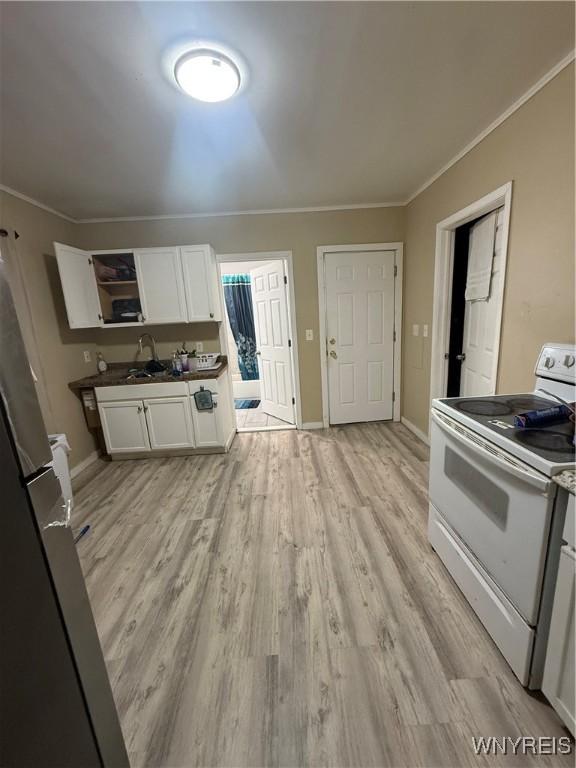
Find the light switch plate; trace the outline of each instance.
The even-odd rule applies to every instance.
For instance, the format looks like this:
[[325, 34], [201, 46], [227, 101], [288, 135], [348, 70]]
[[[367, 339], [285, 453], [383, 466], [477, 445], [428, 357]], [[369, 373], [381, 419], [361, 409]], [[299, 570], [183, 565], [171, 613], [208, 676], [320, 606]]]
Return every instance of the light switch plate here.
[[312, 341], [314, 337], [313, 334], [313, 329], [306, 329], [305, 334], [306, 341]]
[[428, 337], [428, 326], [426, 323], [424, 326], [423, 324], [423, 329], [422, 333], [423, 337]]
[[91, 361], [91, 354], [89, 350], [85, 350], [83, 353], [85, 363], [90, 363]]
[[419, 336], [419, 325], [417, 324], [413, 324], [412, 327], [412, 335], [416, 337]]

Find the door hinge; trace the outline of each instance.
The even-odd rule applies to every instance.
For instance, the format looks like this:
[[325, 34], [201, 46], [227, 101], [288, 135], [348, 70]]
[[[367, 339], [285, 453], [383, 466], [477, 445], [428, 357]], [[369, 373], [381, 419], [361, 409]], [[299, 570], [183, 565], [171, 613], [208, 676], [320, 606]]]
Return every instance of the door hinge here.
[[284, 276], [284, 284], [287, 284], [288, 280], [287, 281], [287, 276]]
[[398, 272], [398, 268], [397, 265], [394, 265], [394, 277], [396, 277]]
[[396, 332], [394, 329], [393, 334], [393, 341], [395, 342], [397, 337]]
[[295, 399], [296, 398], [292, 397], [292, 404], [295, 404]]
[[288, 347], [291, 347], [292, 346], [292, 342], [291, 339], [288, 339]]
[[395, 392], [393, 392], [392, 395], [392, 401], [395, 402]]

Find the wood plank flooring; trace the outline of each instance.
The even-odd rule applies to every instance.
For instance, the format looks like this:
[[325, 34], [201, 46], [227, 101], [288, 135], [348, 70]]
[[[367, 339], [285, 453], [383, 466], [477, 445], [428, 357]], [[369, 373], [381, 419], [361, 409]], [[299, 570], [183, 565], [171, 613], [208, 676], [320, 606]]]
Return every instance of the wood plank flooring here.
[[419, 766], [572, 765], [573, 757], [474, 756], [471, 736], [567, 736], [557, 716], [539, 695], [529, 695], [516, 680], [426, 540], [428, 449], [400, 424], [364, 424], [311, 432], [285, 431], [238, 435], [229, 454], [111, 463], [97, 462], [79, 478], [73, 522], [76, 530], [88, 521], [93, 527], [78, 547], [132, 765], [159, 767], [228, 766], [295, 767], [306, 766], [415, 768]]

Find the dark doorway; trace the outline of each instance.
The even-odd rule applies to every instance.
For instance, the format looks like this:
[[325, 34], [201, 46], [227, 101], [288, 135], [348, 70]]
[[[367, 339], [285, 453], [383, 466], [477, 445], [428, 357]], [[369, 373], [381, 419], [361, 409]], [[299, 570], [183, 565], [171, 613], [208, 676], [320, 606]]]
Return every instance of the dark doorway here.
[[455, 233], [455, 240], [451, 300], [451, 310], [447, 396], [456, 397], [460, 395], [461, 370], [461, 362], [456, 356], [461, 354], [463, 346], [465, 312], [466, 308], [465, 295], [467, 278], [470, 230], [475, 222], [471, 222], [456, 228]]

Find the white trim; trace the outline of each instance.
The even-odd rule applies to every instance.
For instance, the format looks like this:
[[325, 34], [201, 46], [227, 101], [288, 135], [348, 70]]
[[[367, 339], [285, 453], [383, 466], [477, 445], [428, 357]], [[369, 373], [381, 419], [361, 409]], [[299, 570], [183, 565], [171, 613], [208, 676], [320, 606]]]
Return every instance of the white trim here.
[[438, 223], [436, 229], [436, 236], [431, 353], [430, 399], [446, 396], [448, 369], [448, 361], [444, 356], [448, 352], [451, 314], [451, 289], [453, 268], [455, 231], [456, 228], [496, 209], [504, 206], [502, 237], [502, 275], [495, 330], [496, 340], [494, 363], [491, 379], [493, 392], [496, 390], [504, 290], [505, 282], [511, 207], [512, 181], [504, 185]]
[[421, 430], [417, 427], [411, 422], [403, 416], [402, 416], [400, 420], [403, 425], [419, 439], [428, 446], [430, 444], [429, 437]]
[[326, 306], [325, 283], [325, 256], [330, 253], [396, 250], [395, 263], [397, 270], [397, 274], [395, 278], [395, 318], [396, 340], [394, 344], [394, 384], [395, 400], [393, 406], [393, 421], [400, 421], [401, 403], [401, 352], [402, 336], [401, 332], [402, 314], [403, 242], [394, 242], [390, 243], [376, 243], [345, 245], [317, 246], [317, 266], [319, 317], [319, 333], [323, 427], [327, 429], [330, 425], [329, 416], [329, 397], [326, 352]]
[[483, 140], [526, 103], [530, 99], [544, 87], [574, 60], [576, 52], [573, 50], [559, 62], [531, 87], [516, 101], [450, 160], [414, 192], [408, 198], [406, 205], [410, 203]]
[[238, 434], [242, 434], [254, 432], [271, 432], [276, 431], [295, 430], [297, 429], [296, 425], [286, 423], [286, 425], [259, 426], [249, 427], [251, 426], [243, 427], [238, 427], [236, 430]]
[[15, 190], [4, 185], [0, 184], [0, 191], [22, 200], [30, 204], [69, 222], [77, 224], [79, 221], [65, 214], [42, 203]]
[[86, 469], [100, 457], [100, 450], [95, 450], [88, 456], [82, 461], [74, 466], [70, 471], [70, 475], [71, 479], [73, 479]]
[[[216, 254], [216, 260], [217, 266], [222, 263], [250, 261], [260, 261], [285, 260], [288, 282], [288, 317], [290, 337], [292, 341], [291, 352], [294, 395], [295, 401], [295, 410], [296, 428], [300, 429], [302, 424], [302, 413], [299, 364], [298, 337], [298, 330], [296, 320], [295, 289], [292, 251], [281, 251]], [[226, 325], [224, 294], [220, 271], [218, 267], [219, 292], [222, 308], [222, 321], [220, 325], [220, 339], [221, 347], [228, 356], [228, 337]], [[234, 411], [233, 392], [231, 386], [232, 406]]]
[[304, 430], [315, 430], [321, 429], [325, 428], [323, 422], [319, 421], [317, 422], [307, 422], [303, 423], [301, 429]]
[[404, 202], [355, 203], [351, 204], [284, 208], [244, 210], [179, 214], [163, 214], [143, 216], [92, 218], [77, 219], [75, 223], [84, 224], [126, 222], [183, 219], [198, 219], [220, 217], [255, 215], [312, 213], [364, 209], [372, 209], [392, 207], [403, 207], [408, 203]]

